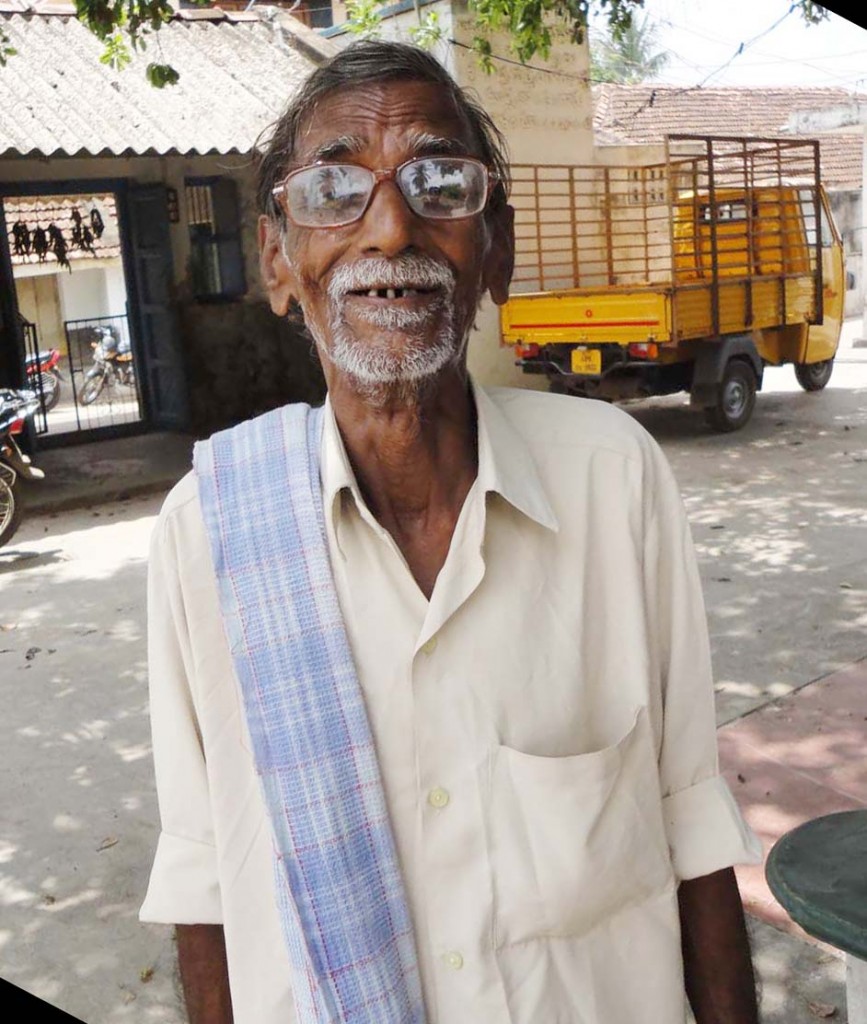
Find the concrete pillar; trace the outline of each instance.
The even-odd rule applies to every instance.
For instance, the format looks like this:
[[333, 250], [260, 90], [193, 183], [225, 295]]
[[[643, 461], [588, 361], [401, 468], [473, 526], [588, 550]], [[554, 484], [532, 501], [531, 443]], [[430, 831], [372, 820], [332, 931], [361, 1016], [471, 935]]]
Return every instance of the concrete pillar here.
[[862, 124], [863, 137], [862, 156], [861, 222], [860, 227], [860, 241], [861, 257], [860, 272], [862, 293], [864, 306], [863, 311], [861, 336], [859, 340], [861, 348], [867, 346], [867, 119]]
[[847, 1014], [849, 1024], [867, 1024], [867, 961], [850, 956], [846, 957], [846, 965]]
[[[565, 31], [557, 27], [548, 60], [535, 56], [526, 68], [506, 61], [514, 58], [505, 32], [491, 39], [493, 53], [508, 60], [494, 60], [495, 73], [488, 74], [480, 67], [477, 56], [469, 49], [477, 32], [475, 21], [464, 2], [451, 0], [452, 38], [457, 42], [451, 46], [447, 65], [459, 84], [475, 93], [506, 139], [512, 164], [593, 164], [592, 99], [589, 84], [589, 50], [586, 40], [579, 46], [572, 42]], [[511, 347], [501, 345], [499, 310], [487, 299], [479, 312], [469, 343], [469, 368], [478, 380], [487, 385], [528, 387], [547, 391], [547, 378], [527, 375], [515, 366]]]

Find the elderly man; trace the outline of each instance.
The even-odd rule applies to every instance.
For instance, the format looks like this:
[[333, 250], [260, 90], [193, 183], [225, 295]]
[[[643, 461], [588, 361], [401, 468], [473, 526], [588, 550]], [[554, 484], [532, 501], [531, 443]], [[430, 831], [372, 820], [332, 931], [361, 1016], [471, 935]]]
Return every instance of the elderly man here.
[[492, 123], [432, 58], [407, 46], [370, 42], [351, 47], [312, 74], [277, 125], [260, 164], [260, 265], [273, 310], [281, 317], [299, 303], [329, 385], [324, 410], [290, 405], [198, 445], [194, 471], [169, 496], [154, 535], [150, 589], [152, 718], [162, 831], [142, 918], [176, 924], [181, 977], [192, 1024], [430, 1023], [435, 1024], [683, 1024], [688, 996], [699, 1024], [748, 1024], [757, 1020], [751, 967], [732, 864], [756, 858], [755, 843], [718, 775], [707, 637], [697, 572], [679, 496], [658, 446], [627, 416], [601, 403], [478, 386], [467, 377], [466, 344], [482, 296], [504, 303], [512, 269], [513, 236], [502, 142]]

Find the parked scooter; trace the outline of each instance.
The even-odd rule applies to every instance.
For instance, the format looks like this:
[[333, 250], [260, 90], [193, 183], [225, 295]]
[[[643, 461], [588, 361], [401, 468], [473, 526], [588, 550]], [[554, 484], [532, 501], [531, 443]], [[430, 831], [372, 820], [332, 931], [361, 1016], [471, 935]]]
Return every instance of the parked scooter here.
[[60, 352], [56, 349], [38, 351], [38, 355], [27, 355], [25, 362], [25, 368], [28, 385], [41, 396], [42, 407], [45, 414], [53, 409], [60, 400], [61, 382], [64, 379], [59, 368]]
[[44, 478], [44, 473], [33, 465], [29, 457], [22, 452], [15, 438], [24, 430], [26, 419], [38, 409], [40, 402], [39, 396], [34, 391], [22, 390], [0, 389], [0, 547], [12, 538], [20, 524], [22, 512], [18, 483], [21, 478], [35, 480]]
[[86, 405], [93, 403], [106, 387], [112, 388], [114, 384], [122, 384], [131, 388], [135, 388], [135, 377], [129, 340], [119, 339], [116, 332], [108, 327], [93, 328], [100, 339], [92, 343], [94, 364], [85, 376], [85, 382], [78, 397], [81, 404]]

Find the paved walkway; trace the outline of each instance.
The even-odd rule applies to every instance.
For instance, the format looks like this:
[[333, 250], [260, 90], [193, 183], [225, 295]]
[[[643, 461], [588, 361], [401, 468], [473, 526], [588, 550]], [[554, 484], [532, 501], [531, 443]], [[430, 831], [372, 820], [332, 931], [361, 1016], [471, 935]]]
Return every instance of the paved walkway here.
[[[808, 820], [834, 812], [867, 808], [867, 660], [863, 660], [779, 699], [718, 730], [722, 769], [751, 826], [761, 836], [766, 853], [781, 835]], [[762, 866], [739, 867], [737, 871], [746, 909], [757, 918], [800, 937], [808, 938], [788, 917], [769, 891]]]
[[159, 432], [38, 451], [33, 461], [45, 474], [44, 480], [24, 483], [25, 508], [30, 513], [67, 510], [154, 493], [164, 493], [191, 468], [193, 438], [187, 435]]

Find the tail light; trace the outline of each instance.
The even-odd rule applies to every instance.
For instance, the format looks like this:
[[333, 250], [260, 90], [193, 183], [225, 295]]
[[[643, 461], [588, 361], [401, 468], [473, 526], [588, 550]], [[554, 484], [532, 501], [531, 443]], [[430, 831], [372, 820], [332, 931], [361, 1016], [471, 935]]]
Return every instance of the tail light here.
[[639, 343], [630, 343], [628, 346], [628, 353], [631, 358], [652, 360], [657, 358], [658, 354], [658, 345], [653, 342], [643, 342]]
[[19, 418], [11, 422], [8, 428], [9, 433], [14, 435], [22, 433], [26, 422], [24, 418]]
[[540, 350], [539, 344], [531, 343], [526, 345], [515, 345], [515, 354], [522, 359], [538, 357]]

